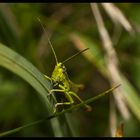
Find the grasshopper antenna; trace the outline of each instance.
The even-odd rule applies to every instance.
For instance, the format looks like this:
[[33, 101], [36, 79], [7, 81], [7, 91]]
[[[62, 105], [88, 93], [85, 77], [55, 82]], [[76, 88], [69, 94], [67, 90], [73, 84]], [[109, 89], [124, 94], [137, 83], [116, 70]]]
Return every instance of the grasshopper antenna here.
[[[58, 64], [58, 60], [55, 52], [53, 47], [49, 38], [48, 37], [48, 42], [51, 47], [52, 50], [55, 58], [56, 64]], [[47, 36], [47, 33], [45, 29], [45, 28], [41, 22], [41, 21], [37, 16], [37, 19], [41, 25], [43, 29]]]
[[87, 48], [73, 55], [61, 63], [63, 63], [63, 64], [68, 61], [80, 54], [89, 49], [90, 48]]

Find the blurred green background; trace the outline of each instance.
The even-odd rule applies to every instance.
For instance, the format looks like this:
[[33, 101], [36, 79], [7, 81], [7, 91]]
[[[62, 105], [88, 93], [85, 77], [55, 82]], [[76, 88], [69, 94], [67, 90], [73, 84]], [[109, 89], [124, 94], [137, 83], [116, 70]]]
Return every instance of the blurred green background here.
[[[71, 38], [73, 34], [78, 37], [79, 41], [83, 43], [85, 48], [90, 48], [89, 51], [93, 58], [89, 58], [85, 55], [80, 55], [65, 64], [69, 77], [73, 82], [86, 85], [83, 91], [76, 93], [84, 100], [99, 94], [111, 87], [109, 77], [106, 76], [105, 72], [107, 69], [105, 64], [105, 52], [101, 42], [96, 22], [89, 3], [47, 3], [42, 4], [37, 3], [31, 4], [27, 3], [6, 3], [8, 4], [0, 3], [0, 42], [4, 44], [21, 55], [33, 64], [41, 72], [49, 76], [53, 70], [55, 65], [55, 59], [47, 40], [48, 36], [49, 36], [58, 58], [60, 62], [79, 51], [79, 50], [76, 44], [78, 42]], [[130, 115], [129, 119], [125, 119], [120, 113], [112, 94], [111, 96], [106, 96], [91, 104], [93, 108], [93, 112], [86, 112], [82, 109], [66, 114], [66, 116], [59, 117], [59, 122], [62, 129], [58, 130], [52, 129], [52, 123], [48, 122], [32, 126], [11, 135], [14, 136], [60, 136], [55, 134], [55, 131], [62, 131], [62, 136], [111, 136], [110, 132], [114, 126], [110, 125], [111, 113], [114, 113], [117, 127], [122, 121], [124, 124], [124, 136], [140, 136], [139, 129], [140, 131], [140, 121], [139, 117], [140, 110], [136, 111], [135, 107], [140, 106], [140, 102], [135, 103], [135, 101], [131, 107], [131, 101], [134, 102], [133, 98], [130, 99], [126, 106]], [[43, 105], [37, 93], [30, 85], [17, 75], [0, 66], [0, 133], [4, 132], [42, 118], [45, 114]], [[139, 98], [140, 86], [140, 24], [140, 4], [120, 3], [114, 5], [118, 7], [131, 24], [135, 32], [133, 36], [125, 30], [122, 26], [118, 26], [118, 32], [114, 30], [115, 26], [102, 6], [99, 4], [100, 11], [103, 17], [106, 28], [110, 34], [119, 62], [120, 60], [119, 66], [121, 73], [129, 82], [129, 86], [135, 90], [136, 95], [134, 98]], [[46, 28], [48, 35], [44, 34], [43, 30], [37, 19], [38, 17]], [[114, 106], [112, 112], [111, 107], [110, 99]], [[134, 93], [129, 90], [130, 94]], [[55, 127], [55, 120], [54, 122], [53, 121]]]

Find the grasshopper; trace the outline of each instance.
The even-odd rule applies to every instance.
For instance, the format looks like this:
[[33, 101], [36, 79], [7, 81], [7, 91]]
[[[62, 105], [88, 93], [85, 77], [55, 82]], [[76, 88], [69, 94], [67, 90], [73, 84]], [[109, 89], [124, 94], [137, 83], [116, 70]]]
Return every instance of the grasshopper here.
[[[55, 110], [58, 106], [63, 105], [70, 105], [74, 103], [74, 101], [72, 97], [73, 96], [79, 100], [80, 102], [84, 102], [83, 101], [75, 92], [79, 91], [78, 90], [83, 88], [83, 85], [73, 83], [69, 78], [64, 63], [81, 53], [87, 50], [88, 48], [81, 51], [70, 57], [64, 61], [62, 62], [58, 62], [56, 55], [50, 41], [49, 42], [49, 43], [53, 51], [55, 58], [56, 61], [56, 65], [52, 73], [51, 77], [50, 77], [46, 75], [44, 76], [49, 80], [50, 80], [52, 84], [54, 89], [50, 90], [50, 93], [48, 95], [52, 94], [52, 92], [60, 92], [64, 93], [66, 98], [67, 98], [68, 101], [66, 102], [56, 103], [55, 106]], [[88, 112], [89, 111], [91, 110], [91, 107], [85, 104], [85, 106]], [[57, 87], [59, 88], [54, 88]]]
[[[64, 61], [62, 62], [58, 62], [58, 60], [56, 54], [52, 45], [49, 39], [48, 38], [48, 42], [51, 47], [53, 53], [55, 58], [56, 64], [56, 65], [52, 73], [51, 77], [50, 77], [46, 75], [44, 75], [47, 79], [51, 81], [53, 87], [52, 91], [51, 89], [48, 95], [51, 95], [53, 93], [57, 93], [55, 94], [62, 92], [60, 93], [64, 93], [64, 95], [67, 100], [66, 102], [59, 102], [55, 104], [54, 112], [56, 112], [58, 106], [69, 105], [75, 104], [74, 103], [74, 99], [71, 97], [74, 96], [76, 98], [81, 102], [83, 102], [83, 100], [75, 93], [77, 92], [84, 87], [83, 86], [83, 85], [73, 83], [69, 78], [64, 63], [70, 60], [76, 56], [89, 49], [87, 48], [73, 55]], [[93, 109], [88, 105], [86, 104], [84, 105], [87, 111], [91, 111]], [[41, 27], [42, 26], [44, 31], [46, 32], [46, 31], [43, 25], [41, 23]]]

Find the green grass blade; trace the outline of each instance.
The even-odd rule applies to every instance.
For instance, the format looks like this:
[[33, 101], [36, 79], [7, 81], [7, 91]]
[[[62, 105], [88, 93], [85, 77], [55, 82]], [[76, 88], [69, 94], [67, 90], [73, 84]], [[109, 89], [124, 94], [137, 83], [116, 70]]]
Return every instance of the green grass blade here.
[[139, 97], [137, 92], [133, 87], [129, 81], [122, 75], [121, 76], [121, 82], [125, 92], [123, 92], [123, 96], [125, 97], [126, 101], [130, 108], [137, 117], [139, 120], [140, 122], [140, 97]]
[[[7, 69], [16, 74], [22, 78], [30, 84], [39, 94], [46, 107], [46, 113], [49, 117], [53, 112], [53, 105], [50, 104], [50, 102], [47, 97], [48, 91], [50, 90], [51, 86], [49, 82], [39, 70], [33, 66], [33, 65], [20, 55], [4, 45], [0, 43], [0, 66], [1, 66]], [[63, 136], [63, 132], [61, 131], [59, 122], [56, 118], [52, 123], [51, 121], [52, 127], [54, 130], [55, 136]], [[56, 134], [55, 132], [56, 128], [58, 130]], [[55, 125], [54, 123], [55, 120]]]
[[41, 73], [29, 62], [21, 56], [12, 50], [2, 44], [0, 44], [0, 65], [8, 69], [21, 77], [34, 87], [38, 92], [41, 96], [45, 102], [45, 103], [47, 107], [49, 111], [50, 109], [50, 104], [47, 97], [47, 94], [50, 88], [50, 84], [49, 83]]
[[35, 121], [26, 125], [20, 127], [7, 131], [6, 131], [2, 133], [0, 133], [0, 137], [8, 136], [9, 135], [17, 132], [23, 129], [28, 127], [33, 126], [40, 123], [44, 121], [43, 119], [41, 120]]

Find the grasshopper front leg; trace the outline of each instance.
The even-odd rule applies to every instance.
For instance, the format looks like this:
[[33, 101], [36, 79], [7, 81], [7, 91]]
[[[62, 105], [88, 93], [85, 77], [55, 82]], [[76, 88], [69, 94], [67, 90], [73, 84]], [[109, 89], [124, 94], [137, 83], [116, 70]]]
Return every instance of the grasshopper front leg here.
[[64, 92], [66, 90], [60, 89], [53, 89], [51, 90], [50, 90], [47, 96], [51, 95], [53, 91], [54, 92]]
[[49, 77], [50, 76], [45, 75], [44, 74], [45, 78], [46, 78], [51, 81], [53, 80]]
[[58, 86], [61, 88], [59, 89], [54, 89], [50, 90], [48, 96], [52, 94], [52, 92], [66, 92], [66, 90], [64, 86], [60, 84]]

